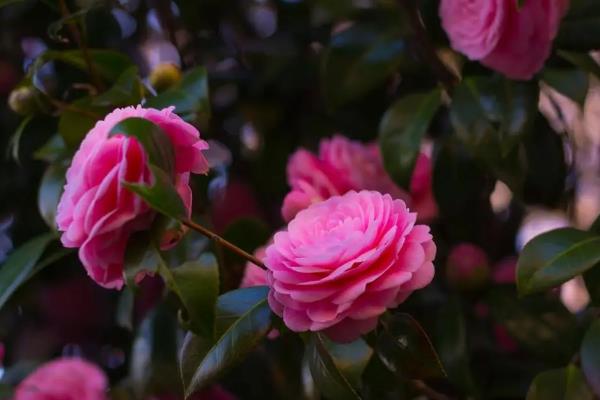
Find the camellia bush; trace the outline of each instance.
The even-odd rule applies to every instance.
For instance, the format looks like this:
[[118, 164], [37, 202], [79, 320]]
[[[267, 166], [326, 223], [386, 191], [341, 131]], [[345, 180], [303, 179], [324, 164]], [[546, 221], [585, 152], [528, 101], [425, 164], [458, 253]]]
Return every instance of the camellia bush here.
[[599, 143], [573, 127], [583, 125], [597, 136], [600, 123], [589, 122], [600, 79], [600, 1], [596, 0], [105, 0], [0, 0], [0, 95], [6, 100], [0, 116], [6, 153], [0, 173], [0, 398], [19, 400], [316, 399], [475, 399], [586, 400], [600, 397], [600, 225]]

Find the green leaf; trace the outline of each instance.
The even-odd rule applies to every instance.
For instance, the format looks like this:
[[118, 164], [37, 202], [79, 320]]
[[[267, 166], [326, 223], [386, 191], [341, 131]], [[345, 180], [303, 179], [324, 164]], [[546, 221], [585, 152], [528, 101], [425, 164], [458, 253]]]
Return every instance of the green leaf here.
[[209, 253], [205, 253], [198, 261], [190, 261], [174, 269], [169, 269], [165, 267], [161, 269], [163, 277], [171, 290], [177, 294], [187, 311], [187, 321], [191, 330], [198, 335], [210, 338], [214, 337], [215, 323], [215, 306], [219, 291], [219, 271], [217, 262], [214, 256]]
[[107, 107], [94, 106], [92, 97], [84, 97], [73, 102], [61, 113], [58, 124], [58, 131], [68, 146], [75, 150], [89, 131], [95, 126], [96, 122], [105, 116], [109, 111]]
[[376, 352], [389, 370], [401, 376], [423, 379], [436, 378], [446, 378], [446, 372], [431, 341], [422, 327], [412, 316], [403, 313], [385, 316], [381, 321], [382, 328], [377, 337]]
[[130, 377], [135, 389], [137, 397], [144, 398], [150, 394], [171, 393], [177, 386], [179, 379], [177, 371], [177, 321], [166, 304], [160, 304], [142, 321], [137, 335], [133, 343], [131, 353]]
[[529, 389], [526, 399], [529, 400], [593, 400], [594, 396], [587, 384], [584, 376], [576, 366], [571, 365], [567, 367], [543, 372], [536, 376]]
[[505, 182], [518, 196], [522, 193], [525, 180], [526, 163], [520, 143], [533, 128], [537, 114], [538, 92], [537, 86], [530, 83], [515, 82], [499, 78], [477, 77], [465, 79], [456, 89], [452, 101], [450, 115], [452, 124], [457, 135], [475, 157], [482, 161], [493, 171], [497, 178]]
[[197, 67], [186, 72], [181, 81], [175, 86], [163, 92], [156, 96], [147, 99], [145, 106], [161, 109], [166, 107], [175, 106], [175, 112], [187, 120], [196, 120], [201, 114], [207, 120], [210, 114], [210, 104], [208, 80], [208, 75], [205, 67]]
[[453, 384], [477, 398], [479, 397], [473, 376], [470, 369], [469, 354], [469, 348], [467, 340], [467, 330], [465, 318], [460, 302], [458, 298], [451, 298], [447, 303], [442, 306], [436, 316], [435, 325], [435, 332], [433, 338], [434, 345], [438, 352], [440, 358], [448, 373], [448, 378]]
[[589, 87], [589, 80], [587, 72], [576, 69], [545, 68], [542, 74], [542, 80], [547, 84], [557, 90], [557, 91], [570, 98], [582, 107], [584, 105]]
[[161, 257], [157, 249], [157, 246], [150, 231], [143, 231], [134, 234], [128, 241], [125, 256], [123, 272], [123, 277], [128, 286], [133, 290], [136, 286], [140, 277], [146, 274], [155, 274], [159, 271], [161, 264]]
[[600, 237], [591, 233], [569, 228], [564, 228], [551, 231], [538, 236], [528, 242], [519, 257], [517, 268], [517, 287], [521, 295], [542, 291], [559, 285], [576, 276], [582, 274], [600, 262]]
[[600, 65], [587, 53], [583, 53], [571, 52], [562, 50], [558, 50], [557, 52], [559, 56], [566, 60], [570, 62], [574, 65], [585, 71], [594, 75], [595, 77], [600, 79]]
[[335, 363], [332, 357], [327, 350], [325, 344], [325, 340], [320, 333], [312, 333], [306, 349], [311, 374], [316, 386], [328, 399], [335, 400], [362, 399], [360, 395], [353, 387], [347, 377], [345, 377]]
[[41, 181], [38, 194], [38, 207], [40, 214], [46, 223], [51, 229], [56, 230], [55, 216], [57, 208], [65, 183], [66, 168], [58, 163], [54, 165], [50, 165], [46, 170]]
[[134, 318], [134, 313], [135, 297], [134, 293], [132, 289], [126, 287], [121, 293], [117, 304], [116, 315], [116, 322], [118, 326], [133, 332]]
[[184, 388], [188, 388], [190, 385], [196, 369], [211, 348], [213, 343], [214, 342], [210, 339], [196, 335], [192, 332], [188, 332], [183, 341], [179, 356], [179, 367], [181, 380]]
[[144, 89], [141, 81], [138, 75], [138, 68], [134, 66], [125, 70], [119, 77], [113, 86], [103, 93], [95, 97], [94, 98], [92, 104], [95, 106], [109, 106], [113, 107], [118, 106], [135, 105], [140, 103], [144, 94]]
[[16, 162], [20, 162], [19, 154], [20, 144], [21, 138], [26, 128], [33, 118], [30, 114], [29, 116], [25, 117], [18, 126], [11, 139], [8, 148], [12, 157]]
[[47, 246], [57, 237], [52, 233], [46, 233], [27, 242], [17, 249], [13, 251], [3, 264], [0, 267], [0, 309], [4, 306], [10, 297], [28, 278], [35, 267]]
[[193, 393], [202, 388], [207, 386], [220, 376], [229, 368], [233, 366], [252, 350], [267, 333], [271, 327], [271, 312], [268, 306], [266, 298], [257, 303], [231, 325], [211, 348], [207, 353], [195, 370], [189, 384], [185, 390], [186, 398], [189, 398]]
[[421, 143], [429, 127], [431, 121], [441, 104], [441, 94], [438, 89], [428, 93], [412, 94], [404, 97], [394, 103], [385, 113], [379, 128], [379, 143], [384, 163], [385, 169], [400, 186], [406, 188], [410, 187], [413, 170], [417, 159], [420, 153]]
[[154, 182], [151, 186], [126, 182], [122, 182], [123, 186], [140, 196], [149, 206], [168, 217], [178, 220], [187, 219], [187, 210], [182, 200], [167, 174], [163, 170], [152, 165], [148, 166], [153, 174]]
[[14, 4], [21, 3], [22, 3], [26, 0], [0, 0], [0, 8]]
[[215, 337], [220, 338], [234, 322], [246, 313], [258, 303], [266, 299], [269, 291], [268, 286], [256, 286], [254, 287], [242, 288], [225, 293], [218, 297], [216, 305]]
[[134, 138], [141, 144], [149, 159], [150, 163], [166, 172], [169, 177], [173, 177], [175, 172], [175, 153], [172, 142], [167, 134], [157, 125], [146, 119], [137, 117], [133, 117], [122, 120], [112, 128], [109, 135], [113, 136], [118, 135], [123, 135]]
[[356, 23], [350, 27], [334, 35], [324, 56], [321, 77], [322, 86], [326, 100], [331, 108], [337, 108], [361, 96], [382, 83], [402, 64], [407, 64], [411, 62], [407, 43], [396, 30], [373, 25]]
[[336, 367], [353, 388], [357, 390], [362, 386], [361, 377], [371, 358], [373, 351], [364, 340], [360, 338], [350, 343], [341, 344], [333, 342], [322, 336], [321, 339], [327, 351], [331, 357]]
[[600, 397], [600, 320], [594, 321], [585, 335], [581, 345], [581, 366], [589, 384], [596, 395]]
[[556, 46], [562, 49], [586, 52], [600, 48], [600, 41], [599, 37], [600, 29], [600, 8], [595, 0], [587, 0], [579, 1], [575, 0], [571, 2], [568, 15], [563, 20], [560, 25], [560, 29], [555, 41]]
[[488, 303], [494, 320], [502, 326], [506, 328], [511, 337], [518, 341], [519, 345], [533, 354], [538, 358], [558, 366], [563, 365], [571, 359], [578, 348], [582, 335], [581, 330], [574, 315], [565, 308], [557, 297], [541, 294], [528, 296], [524, 298], [517, 298], [514, 288], [494, 289], [488, 296]]
[[[127, 55], [112, 50], [96, 49], [90, 49], [89, 54], [96, 71], [102, 78], [110, 82], [116, 81], [122, 73], [133, 65], [131, 60]], [[84, 71], [89, 70], [84, 56], [81, 50], [48, 50], [36, 59], [28, 74], [33, 77], [33, 82], [37, 81], [35, 77], [37, 73], [47, 62], [54, 61], [62, 62]]]

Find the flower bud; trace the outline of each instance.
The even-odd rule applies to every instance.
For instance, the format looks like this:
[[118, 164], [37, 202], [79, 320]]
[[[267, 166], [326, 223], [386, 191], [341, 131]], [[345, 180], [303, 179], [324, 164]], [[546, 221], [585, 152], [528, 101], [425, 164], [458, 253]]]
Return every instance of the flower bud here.
[[9, 106], [11, 110], [18, 114], [23, 115], [29, 115], [34, 113], [38, 110], [38, 106], [36, 98], [36, 91], [33, 87], [29, 86], [23, 86], [16, 88], [10, 93], [8, 101]]
[[471, 291], [481, 289], [487, 282], [489, 278], [490, 272], [489, 262], [486, 253], [479, 247], [469, 243], [463, 243], [454, 247], [451, 251], [448, 257], [446, 270], [448, 282], [451, 286], [464, 291]]
[[180, 69], [176, 65], [168, 63], [160, 64], [154, 68], [150, 75], [149, 80], [151, 85], [159, 92], [163, 91], [170, 88], [178, 83], [181, 79], [182, 75]]

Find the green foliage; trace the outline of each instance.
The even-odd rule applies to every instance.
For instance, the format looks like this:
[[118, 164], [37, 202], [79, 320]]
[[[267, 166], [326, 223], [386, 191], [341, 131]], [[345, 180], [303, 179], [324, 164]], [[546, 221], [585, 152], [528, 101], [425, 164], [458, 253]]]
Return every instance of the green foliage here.
[[430, 125], [431, 121], [441, 104], [441, 92], [436, 90], [430, 93], [420, 94], [413, 94], [396, 101], [383, 116], [379, 130], [379, 142], [384, 163], [385, 169], [400, 186], [406, 188], [410, 187], [410, 183], [414, 166], [419, 155], [422, 141]]
[[570, 365], [569, 367], [544, 372], [538, 375], [534, 380], [527, 395], [527, 400], [580, 400], [590, 400], [595, 397], [587, 385], [584, 377], [580, 370], [576, 366]]
[[600, 261], [600, 237], [591, 233], [569, 228], [556, 230], [537, 236], [526, 245], [520, 256], [517, 271], [517, 286], [521, 294], [529, 294], [551, 288], [587, 271]]
[[600, 396], [600, 321], [596, 320], [591, 326], [585, 335], [582, 342], [581, 349], [581, 366], [589, 384], [596, 396]]

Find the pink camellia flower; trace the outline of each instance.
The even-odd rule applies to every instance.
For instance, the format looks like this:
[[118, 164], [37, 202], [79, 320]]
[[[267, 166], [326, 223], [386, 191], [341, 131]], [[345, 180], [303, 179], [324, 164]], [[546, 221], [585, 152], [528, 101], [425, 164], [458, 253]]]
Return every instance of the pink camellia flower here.
[[275, 234], [273, 243], [266, 250], [265, 263], [268, 269], [269, 303], [273, 311], [282, 318], [292, 331], [322, 331], [335, 341], [348, 342], [375, 328], [379, 316], [389, 308], [394, 308], [404, 301], [414, 290], [422, 288], [430, 283], [434, 274], [433, 260], [437, 250], [427, 226], [415, 225], [416, 214], [410, 213], [403, 201], [375, 191], [351, 191], [341, 196], [335, 196], [299, 212], [286, 229]]
[[470, 243], [462, 243], [452, 248], [448, 256], [447, 265], [446, 270], [449, 284], [459, 289], [472, 290], [481, 288], [487, 281], [490, 274], [490, 270], [488, 258], [486, 254], [480, 247]]
[[18, 385], [13, 400], [106, 400], [107, 379], [103, 371], [96, 366], [80, 359], [65, 359], [51, 361], [38, 368]]
[[342, 195], [351, 190], [372, 190], [389, 194], [394, 198], [407, 201], [418, 213], [420, 220], [432, 219], [437, 213], [437, 207], [433, 197], [431, 179], [431, 163], [429, 157], [423, 153], [417, 160], [410, 187], [410, 194], [396, 185], [386, 173], [378, 145], [374, 143], [365, 144], [350, 140], [340, 135], [336, 135], [330, 139], [323, 139], [320, 143], [318, 156], [304, 149], [300, 149], [289, 158], [287, 169], [288, 182], [292, 189], [284, 199], [282, 213], [285, 220], [290, 221], [297, 213], [310, 205], [338, 195]]
[[[240, 287], [247, 287], [260, 286], [267, 285], [267, 272], [253, 263], [247, 261], [245, 268], [244, 273]], [[254, 252], [255, 257], [260, 260], [264, 260], [266, 253], [266, 247], [260, 247]]]
[[83, 140], [66, 175], [66, 185], [58, 207], [56, 219], [59, 230], [63, 232], [61, 238], [64, 247], [79, 248], [79, 257], [91, 278], [103, 287], [120, 289], [123, 284], [122, 271], [126, 245], [131, 234], [149, 228], [155, 214], [140, 197], [134, 194], [121, 185], [122, 181], [148, 184], [153, 181], [147, 163], [147, 157], [138, 140], [120, 135], [108, 136], [113, 127], [123, 120], [133, 117], [144, 118], [160, 126], [172, 142], [176, 154], [175, 167], [177, 189], [188, 209], [191, 209], [191, 190], [188, 184], [190, 173], [206, 173], [209, 165], [201, 152], [209, 147], [196, 129], [173, 113], [173, 107], [160, 110], [143, 108], [139, 106], [114, 110], [95, 126]]
[[552, 43], [558, 31], [560, 21], [568, 8], [569, 0], [526, 0], [519, 9], [515, 0], [441, 0], [439, 11], [443, 26], [449, 37], [452, 47], [473, 60], [478, 60], [483, 64], [513, 79], [528, 80], [542, 68], [551, 51]]

